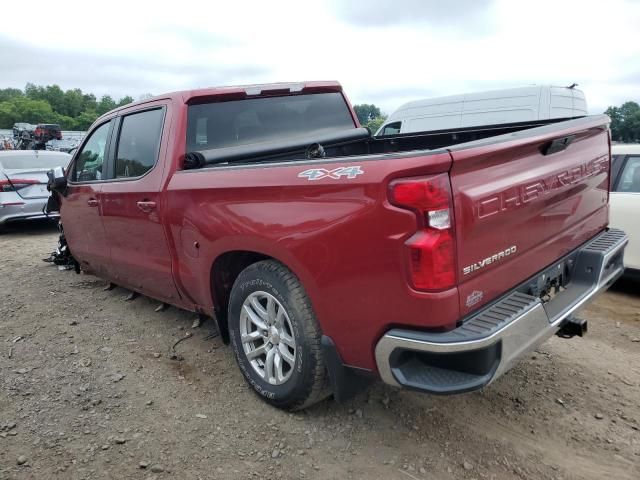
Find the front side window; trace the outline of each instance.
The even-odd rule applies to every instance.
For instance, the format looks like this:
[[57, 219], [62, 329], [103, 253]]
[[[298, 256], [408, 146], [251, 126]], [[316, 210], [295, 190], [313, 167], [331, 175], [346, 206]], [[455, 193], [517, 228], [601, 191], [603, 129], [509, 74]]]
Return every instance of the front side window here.
[[189, 105], [188, 110], [187, 141], [187, 151], [199, 151], [218, 148], [234, 147], [293, 138], [304, 138], [309, 136], [355, 128], [354, 120], [341, 92], [253, 98]]
[[110, 121], [94, 130], [78, 155], [72, 174], [72, 181], [80, 182], [91, 181], [98, 181], [103, 179], [103, 167], [109, 131]]
[[117, 178], [128, 178], [142, 176], [155, 165], [158, 155], [164, 117], [164, 109], [157, 109], [131, 114], [123, 117], [120, 132], [115, 163]]
[[621, 176], [617, 191], [621, 192], [636, 193], [640, 193], [640, 156], [631, 156], [628, 157]]

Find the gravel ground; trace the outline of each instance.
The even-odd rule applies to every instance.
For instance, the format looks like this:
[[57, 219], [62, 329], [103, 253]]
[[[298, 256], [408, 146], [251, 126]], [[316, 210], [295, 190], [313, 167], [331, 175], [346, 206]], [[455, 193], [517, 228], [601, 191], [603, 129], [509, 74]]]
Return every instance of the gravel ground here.
[[[208, 338], [214, 329], [209, 322], [192, 329], [195, 315], [173, 308], [156, 314], [156, 303], [142, 296], [128, 303], [124, 289], [104, 290], [103, 280], [58, 269], [41, 261], [54, 247], [58, 235], [52, 227], [41, 225], [14, 225], [0, 237], [0, 479], [99, 478], [138, 479], [280, 478], [287, 479], [366, 478], [405, 479], [640, 479], [640, 285], [623, 281], [580, 313], [589, 320], [589, 335], [583, 339], [562, 340], [554, 337], [490, 387], [480, 392], [453, 397], [434, 397], [394, 389], [378, 383], [343, 406], [329, 400], [301, 413], [290, 414], [268, 407], [246, 387], [230, 350], [217, 338]], [[171, 345], [190, 333], [176, 348], [182, 360], [170, 359]]]

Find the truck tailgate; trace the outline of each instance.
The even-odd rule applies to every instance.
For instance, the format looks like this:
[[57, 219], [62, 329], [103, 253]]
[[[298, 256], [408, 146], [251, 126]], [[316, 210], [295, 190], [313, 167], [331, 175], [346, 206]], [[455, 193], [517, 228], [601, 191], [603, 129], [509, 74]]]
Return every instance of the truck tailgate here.
[[609, 118], [602, 115], [572, 120], [451, 147], [453, 161], [451, 180], [454, 203], [460, 301], [460, 311], [464, 316], [550, 265], [606, 227], [608, 220], [608, 183], [610, 163], [608, 126]]

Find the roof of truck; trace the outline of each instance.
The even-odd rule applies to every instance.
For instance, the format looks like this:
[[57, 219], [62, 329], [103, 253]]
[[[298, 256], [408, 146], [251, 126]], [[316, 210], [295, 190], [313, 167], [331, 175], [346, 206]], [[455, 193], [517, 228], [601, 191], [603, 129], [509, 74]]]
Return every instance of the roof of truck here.
[[128, 104], [110, 111], [105, 114], [105, 116], [135, 106], [141, 105], [163, 99], [170, 99], [189, 103], [195, 100], [221, 96], [235, 97], [239, 98], [268, 96], [276, 94], [301, 92], [310, 93], [316, 91], [342, 91], [342, 87], [338, 81], [304, 81], [302, 82], [283, 82], [245, 85], [212, 87], [171, 92]]

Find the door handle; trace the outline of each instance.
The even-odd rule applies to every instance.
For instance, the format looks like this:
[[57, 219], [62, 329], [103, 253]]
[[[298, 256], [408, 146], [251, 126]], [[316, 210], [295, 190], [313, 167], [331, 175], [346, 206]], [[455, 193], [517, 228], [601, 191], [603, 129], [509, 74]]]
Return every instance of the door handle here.
[[99, 201], [98, 200], [94, 198], [91, 198], [87, 200], [87, 202], [88, 206], [92, 207], [96, 207], [99, 205]]
[[142, 211], [146, 213], [150, 212], [156, 208], [156, 202], [152, 201], [138, 201], [137, 204], [138, 208]]

